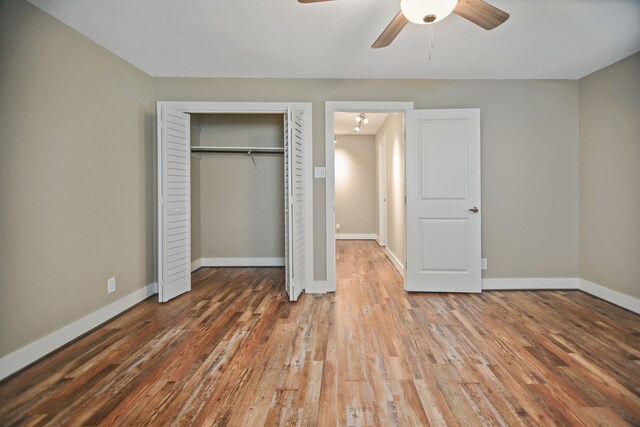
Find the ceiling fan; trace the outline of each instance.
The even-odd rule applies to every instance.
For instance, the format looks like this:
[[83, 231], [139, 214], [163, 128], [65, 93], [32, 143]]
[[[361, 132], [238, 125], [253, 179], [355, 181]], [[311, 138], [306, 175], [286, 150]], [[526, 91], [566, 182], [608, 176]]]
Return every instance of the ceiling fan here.
[[[381, 48], [390, 45], [405, 26], [410, 22], [421, 24], [431, 24], [441, 20], [450, 14], [454, 13], [474, 23], [487, 30], [491, 30], [504, 22], [509, 18], [509, 14], [481, 0], [400, 0], [400, 6], [401, 10], [393, 19], [373, 44], [372, 48]], [[332, 0], [297, 0], [301, 3], [310, 3], [323, 2]]]

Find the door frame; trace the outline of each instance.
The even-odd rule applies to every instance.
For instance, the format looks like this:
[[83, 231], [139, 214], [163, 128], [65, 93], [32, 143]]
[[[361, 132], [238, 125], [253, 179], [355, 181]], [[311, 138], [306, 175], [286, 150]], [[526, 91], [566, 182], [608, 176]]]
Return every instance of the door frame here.
[[339, 112], [352, 112], [356, 113], [365, 112], [384, 112], [393, 113], [397, 112], [404, 113], [414, 109], [414, 102], [396, 102], [346, 101], [326, 101], [325, 106], [325, 158], [326, 180], [325, 185], [326, 221], [325, 225], [326, 231], [326, 292], [336, 292], [336, 266], [335, 243], [335, 169], [334, 142], [334, 132], [335, 124], [334, 113]]
[[160, 225], [162, 224], [161, 211], [159, 207], [159, 196], [162, 190], [162, 172], [161, 157], [157, 150], [160, 146], [161, 127], [160, 122], [162, 107], [169, 107], [184, 113], [205, 114], [286, 114], [289, 108], [304, 110], [305, 117], [309, 119], [305, 122], [304, 131], [304, 139], [306, 143], [304, 155], [304, 176], [305, 180], [304, 223], [305, 257], [305, 288], [312, 286], [313, 282], [313, 179], [312, 156], [313, 152], [312, 141], [312, 103], [308, 102], [219, 102], [197, 101], [156, 101], [156, 180], [155, 203], [156, 209], [155, 222], [155, 257], [156, 263], [155, 267], [156, 283], [159, 283], [159, 269], [162, 263], [162, 257], [160, 233]]

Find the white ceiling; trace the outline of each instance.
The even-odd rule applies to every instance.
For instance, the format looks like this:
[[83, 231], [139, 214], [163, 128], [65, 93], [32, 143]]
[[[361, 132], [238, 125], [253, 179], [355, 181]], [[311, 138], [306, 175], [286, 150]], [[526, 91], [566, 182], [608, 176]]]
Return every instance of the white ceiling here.
[[427, 26], [409, 24], [390, 47], [374, 50], [369, 47], [399, 10], [399, 0], [339, 0], [306, 5], [291, 0], [29, 0], [35, 5], [149, 74], [155, 76], [212, 77], [394, 78], [499, 79], [506, 78], [577, 79], [640, 50], [640, 0], [488, 0], [492, 4], [510, 13], [511, 17], [500, 27], [488, 32], [455, 14], [433, 25], [435, 42], [430, 61], [427, 54]]
[[355, 119], [360, 113], [336, 112], [334, 115], [334, 135], [375, 135], [388, 116], [388, 113], [364, 113], [370, 122], [365, 125], [361, 126], [361, 130], [356, 133], [354, 128], [357, 123]]

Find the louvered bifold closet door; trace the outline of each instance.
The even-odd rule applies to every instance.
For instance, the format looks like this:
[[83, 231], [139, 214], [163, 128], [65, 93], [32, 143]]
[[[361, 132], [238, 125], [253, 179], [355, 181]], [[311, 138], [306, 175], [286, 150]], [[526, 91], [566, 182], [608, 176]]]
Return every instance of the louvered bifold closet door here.
[[160, 193], [161, 219], [159, 282], [159, 302], [165, 302], [191, 289], [190, 252], [190, 115], [163, 106], [161, 122], [161, 189]]
[[288, 283], [287, 290], [292, 301], [297, 299], [305, 286], [304, 279], [305, 275], [304, 214], [304, 155], [303, 151], [304, 145], [304, 111], [293, 109], [288, 112], [288, 130], [285, 140], [285, 186], [288, 202], [285, 208], [289, 210], [286, 220], [287, 235], [286, 242], [286, 259], [288, 263], [287, 272]]
[[291, 254], [291, 229], [290, 225], [291, 221], [290, 216], [290, 157], [291, 123], [291, 109], [290, 108], [284, 118], [284, 201], [285, 225], [284, 229], [285, 235], [285, 289], [291, 300], [294, 299], [290, 297], [295, 293], [292, 290], [293, 282], [291, 279], [291, 269], [292, 265]]
[[296, 298], [305, 287], [304, 279], [305, 275], [305, 251], [304, 230], [305, 232], [304, 191], [305, 186], [304, 179], [304, 111], [300, 110], [293, 110], [293, 126], [291, 150], [292, 170], [292, 179], [293, 217], [293, 245], [294, 249], [293, 264], [293, 279], [295, 284]]

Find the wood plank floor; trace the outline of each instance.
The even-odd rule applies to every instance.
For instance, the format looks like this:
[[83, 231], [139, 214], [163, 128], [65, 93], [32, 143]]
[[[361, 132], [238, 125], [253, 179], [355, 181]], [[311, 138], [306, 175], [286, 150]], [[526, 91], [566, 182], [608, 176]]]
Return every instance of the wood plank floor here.
[[161, 306], [152, 298], [17, 375], [0, 384], [0, 425], [229, 425], [240, 426], [285, 425], [467, 426], [486, 425], [640, 425], [640, 316], [577, 291], [491, 292], [476, 295], [404, 293], [400, 277], [375, 242], [339, 241], [337, 293], [323, 296], [305, 295], [296, 303], [288, 303], [283, 292], [283, 269], [220, 268], [202, 269], [193, 275], [193, 291]]

